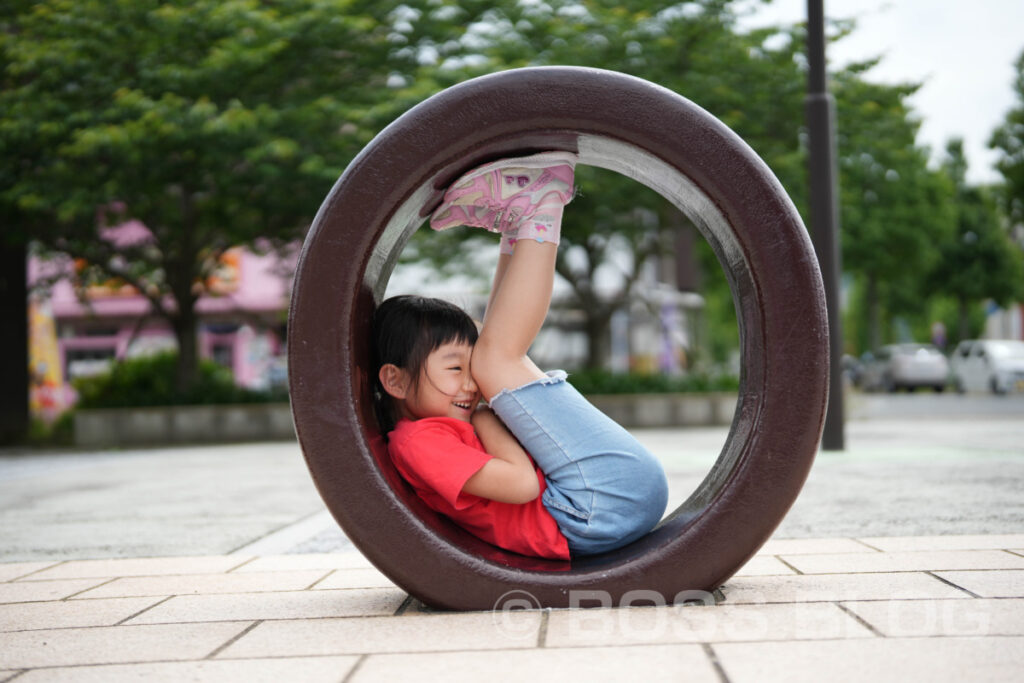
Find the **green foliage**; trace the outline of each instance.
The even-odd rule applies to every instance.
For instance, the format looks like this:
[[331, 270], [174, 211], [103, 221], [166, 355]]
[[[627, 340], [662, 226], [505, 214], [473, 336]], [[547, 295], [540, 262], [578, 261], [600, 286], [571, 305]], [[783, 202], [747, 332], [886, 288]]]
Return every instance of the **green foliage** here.
[[841, 205], [840, 218], [844, 269], [863, 283], [863, 312], [866, 318], [866, 348], [876, 348], [886, 341], [887, 321], [893, 316], [919, 314], [923, 309], [921, 303], [928, 295], [926, 278], [940, 257], [936, 246], [953, 233], [954, 215], [951, 186], [944, 173], [927, 168], [928, 150], [914, 143], [919, 126], [906, 101], [917, 89], [916, 85], [879, 85], [865, 80], [860, 72], [867, 64], [835, 76], [834, 92], [837, 102]]
[[31, 419], [28, 432], [27, 443], [32, 446], [49, 447], [59, 447], [70, 446], [74, 444], [74, 428], [72, 411], [66, 411], [51, 423], [38, 418]]
[[175, 385], [177, 354], [167, 352], [125, 360], [113, 365], [109, 372], [95, 376], [75, 380], [74, 385], [79, 394], [78, 408], [120, 408], [125, 407], [249, 403], [287, 400], [286, 393], [257, 392], [238, 387], [234, 382], [231, 371], [209, 360], [199, 362], [199, 378], [192, 386], [183, 391]]
[[994, 132], [989, 145], [1001, 153], [996, 165], [1005, 182], [1005, 191], [1002, 195], [1004, 207], [1014, 226], [1021, 228], [1024, 224], [1024, 51], [1015, 62], [1016, 73], [1013, 88], [1018, 104], [1006, 114], [1005, 122]]
[[939, 260], [927, 279], [932, 292], [949, 296], [957, 301], [960, 309], [956, 328], [960, 337], [967, 336], [970, 307], [979, 308], [983, 300], [990, 299], [1003, 306], [1024, 295], [1024, 258], [1003, 227], [993, 197], [983, 189], [968, 186], [965, 179], [966, 165], [961, 140], [952, 140], [947, 147], [948, 158], [945, 167], [955, 187], [954, 193], [956, 224], [954, 232], [938, 244]]
[[[388, 80], [392, 73], [415, 63], [415, 55], [397, 53], [390, 14], [398, 4], [387, 0], [280, 0], [269, 4], [252, 0], [48, 0], [4, 4], [0, 23], [0, 211], [4, 216], [4, 230], [30, 236], [46, 247], [84, 259], [91, 265], [83, 277], [103, 281], [115, 276], [135, 286], [172, 325], [181, 351], [179, 381], [195, 376], [195, 304], [220, 253], [231, 247], [263, 240], [272, 244], [300, 238], [339, 173], [365, 143], [415, 98]], [[142, 221], [154, 235], [151, 242], [120, 247], [103, 238], [103, 228], [131, 219]]]
[[[556, 64], [588, 66], [614, 70], [642, 77], [684, 95], [723, 120], [764, 157], [794, 195], [802, 195], [803, 161], [799, 130], [802, 119], [803, 75], [797, 57], [803, 46], [797, 29], [768, 29], [747, 34], [738, 32], [733, 0], [703, 0], [682, 4], [596, 0], [557, 0], [541, 3], [463, 1], [458, 3], [457, 25], [441, 27], [430, 12], [417, 20], [411, 38], [440, 48], [444, 59], [460, 61], [444, 51], [457, 38], [477, 59], [462, 56], [463, 76], [511, 67]], [[653, 258], [672, 251], [676, 232], [689, 226], [689, 220], [660, 196], [627, 178], [601, 170], [580, 167], [576, 178], [581, 192], [564, 218], [557, 273], [570, 284], [577, 308], [587, 316], [585, 327], [590, 341], [589, 368], [606, 363], [610, 316], [635, 294], [643, 266]], [[706, 337], [715, 342], [716, 354], [725, 346], [736, 347], [737, 331], [731, 296], [720, 265], [706, 244], [701, 252], [707, 298], [716, 309], [708, 314]], [[440, 267], [455, 270], [464, 264], [453, 261], [454, 241], [474, 238], [455, 231], [447, 235], [416, 236], [409, 258], [428, 258]], [[614, 292], [596, 290], [598, 282], [615, 283]]]
[[574, 387], [584, 395], [662, 393], [700, 393], [737, 391], [740, 381], [735, 376], [693, 373], [677, 376], [670, 376], [662, 374], [616, 373], [600, 369], [588, 369], [571, 373], [570, 381]]

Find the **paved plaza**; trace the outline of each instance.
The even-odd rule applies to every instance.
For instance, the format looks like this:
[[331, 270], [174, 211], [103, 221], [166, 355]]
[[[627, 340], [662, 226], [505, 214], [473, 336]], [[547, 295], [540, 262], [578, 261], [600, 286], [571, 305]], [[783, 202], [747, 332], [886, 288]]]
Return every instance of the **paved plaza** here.
[[[919, 415], [910, 403], [854, 406], [861, 417], [847, 424], [848, 451], [821, 454], [800, 498], [771, 541], [721, 589], [715, 604], [455, 613], [430, 610], [393, 584], [354, 549], [323, 509], [295, 443], [282, 443], [83, 453], [0, 453], [0, 681], [221, 681], [562, 680], [813, 681], [1016, 681], [1024, 667], [1024, 409], [1024, 401], [973, 413], [952, 397]], [[723, 429], [637, 431], [666, 464], [677, 505], [707, 472], [727, 435]]]

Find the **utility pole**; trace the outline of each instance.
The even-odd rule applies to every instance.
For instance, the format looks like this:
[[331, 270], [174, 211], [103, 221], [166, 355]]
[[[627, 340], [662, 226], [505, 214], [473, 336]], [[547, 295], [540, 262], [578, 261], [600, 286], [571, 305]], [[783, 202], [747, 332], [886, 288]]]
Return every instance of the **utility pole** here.
[[843, 350], [839, 295], [841, 264], [839, 237], [837, 160], [835, 128], [835, 103], [828, 91], [825, 55], [825, 41], [823, 0], [807, 0], [807, 44], [809, 71], [805, 109], [809, 135], [809, 172], [811, 235], [824, 282], [828, 322], [830, 330], [830, 389], [821, 448], [832, 451], [845, 449], [844, 422], [844, 388], [841, 363]]

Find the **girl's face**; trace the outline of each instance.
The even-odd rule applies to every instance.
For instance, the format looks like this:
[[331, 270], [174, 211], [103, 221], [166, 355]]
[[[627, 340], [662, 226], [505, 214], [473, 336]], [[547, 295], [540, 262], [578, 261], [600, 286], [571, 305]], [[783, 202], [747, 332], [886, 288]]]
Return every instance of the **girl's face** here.
[[402, 412], [412, 420], [427, 417], [450, 417], [469, 422], [481, 397], [470, 371], [470, 361], [473, 348], [469, 343], [451, 342], [439, 347], [429, 354], [425, 362], [417, 386], [411, 386], [402, 403]]

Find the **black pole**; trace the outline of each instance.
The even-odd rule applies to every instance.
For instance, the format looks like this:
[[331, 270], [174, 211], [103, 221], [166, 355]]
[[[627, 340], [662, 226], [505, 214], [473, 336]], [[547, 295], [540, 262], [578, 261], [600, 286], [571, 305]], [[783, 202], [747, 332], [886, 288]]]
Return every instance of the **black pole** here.
[[817, 255], [824, 283], [828, 321], [830, 328], [830, 389], [822, 442], [823, 450], [844, 450], [844, 389], [841, 364], [843, 349], [839, 297], [841, 262], [839, 243], [838, 182], [835, 128], [835, 103], [827, 88], [823, 0], [808, 0], [807, 44], [809, 69], [808, 92], [805, 100], [806, 116], [809, 133], [810, 218], [812, 239]]
[[28, 318], [26, 272], [27, 264], [27, 250], [24, 244], [10, 243], [0, 238], [0, 444], [6, 445], [21, 443], [26, 439], [29, 429]]

